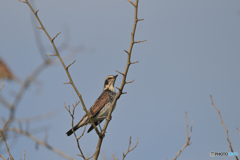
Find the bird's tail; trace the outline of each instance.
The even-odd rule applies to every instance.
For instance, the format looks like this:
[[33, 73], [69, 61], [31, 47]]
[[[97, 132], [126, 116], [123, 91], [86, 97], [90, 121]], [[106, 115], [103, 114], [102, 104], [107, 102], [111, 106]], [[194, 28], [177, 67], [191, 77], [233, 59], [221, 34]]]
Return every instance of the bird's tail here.
[[[66, 133], [67, 135], [68, 136], [69, 136], [73, 133], [72, 128]], [[82, 126], [80, 126], [77, 124], [77, 125], [73, 127], [74, 132], [75, 131], [79, 128]]]

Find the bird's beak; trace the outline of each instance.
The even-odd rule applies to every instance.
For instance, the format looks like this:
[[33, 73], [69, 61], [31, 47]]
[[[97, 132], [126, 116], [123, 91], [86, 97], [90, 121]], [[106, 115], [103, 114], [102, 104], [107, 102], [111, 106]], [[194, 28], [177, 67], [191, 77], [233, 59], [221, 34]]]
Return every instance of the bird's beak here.
[[113, 76], [116, 78], [114, 79], [116, 79], [118, 75]]

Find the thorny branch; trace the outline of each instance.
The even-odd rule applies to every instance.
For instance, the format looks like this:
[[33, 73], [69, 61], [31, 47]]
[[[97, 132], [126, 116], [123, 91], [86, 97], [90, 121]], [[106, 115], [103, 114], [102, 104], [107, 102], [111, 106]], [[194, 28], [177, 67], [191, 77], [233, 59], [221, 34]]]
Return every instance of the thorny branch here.
[[[123, 156], [122, 160], [124, 160], [128, 153], [135, 149], [137, 146], [138, 142], [138, 138], [137, 137], [137, 141], [135, 145], [135, 146], [130, 149], [131, 143], [131, 136], [130, 136], [128, 149], [126, 153], [123, 152]], [[112, 153], [112, 155], [114, 159], [115, 160], [119, 160], [116, 158], [115, 157]]]
[[91, 118], [91, 116], [89, 112], [87, 110], [81, 95], [75, 85], [68, 70], [68, 69], [63, 61], [63, 60], [60, 55], [57, 48], [56, 47], [55, 42], [54, 44], [54, 40], [60, 33], [60, 32], [53, 38], [52, 39], [43, 25], [40, 19], [37, 14], [38, 10], [36, 11], [34, 11], [33, 7], [31, 5], [28, 0], [22, 1], [24, 0], [19, 0], [19, 1], [27, 4], [34, 14], [38, 21], [41, 27], [38, 27], [38, 28], [43, 30], [49, 39], [55, 51], [55, 54], [50, 56], [54, 56], [56, 55], [59, 59], [61, 63], [64, 68], [67, 75], [70, 81], [69, 83], [70, 83], [78, 96], [80, 100], [83, 107], [83, 109], [86, 113], [88, 117], [90, 120], [91, 124], [94, 128], [99, 137], [100, 137], [104, 136], [99, 132], [97, 128], [93, 122]]
[[[231, 152], [234, 152], [230, 141], [229, 138], [228, 131], [224, 123], [221, 115], [220, 112], [215, 105], [212, 98], [212, 95], [210, 95], [210, 96], [212, 103], [212, 104], [218, 113], [221, 120], [221, 122], [226, 132], [227, 136], [227, 141], [228, 141]], [[239, 160], [237, 156], [235, 156], [236, 160]]]
[[[114, 100], [111, 106], [110, 112], [109, 113], [106, 119], [106, 121], [102, 131], [102, 135], [103, 134], [105, 133], [109, 123], [111, 119], [111, 115], [113, 111], [113, 107], [122, 94], [124, 94], [123, 89], [126, 83], [126, 79], [129, 68], [131, 64], [134, 64], [131, 61], [131, 57], [133, 46], [136, 41], [134, 40], [136, 28], [138, 20], [138, 0], [134, 3], [130, 0], [128, 0], [134, 7], [135, 8], [134, 21], [133, 29], [131, 33], [131, 41], [130, 46], [128, 51], [125, 50], [126, 53], [128, 54], [127, 63], [124, 73], [117, 71], [118, 72], [123, 75], [123, 77], [121, 85], [119, 89], [119, 91], [116, 95]], [[102, 143], [104, 137], [99, 137], [98, 143], [96, 147], [100, 149], [98, 151], [94, 158], [94, 160], [97, 160], [99, 155]]]
[[191, 144], [190, 139], [192, 135], [192, 130], [193, 120], [191, 125], [190, 128], [190, 134], [189, 136], [188, 129], [188, 125], [187, 116], [187, 112], [185, 112], [185, 117], [187, 128], [186, 130], [187, 134], [187, 140], [185, 144], [179, 151], [173, 160], [176, 160], [177, 158], [180, 154], [187, 146]]

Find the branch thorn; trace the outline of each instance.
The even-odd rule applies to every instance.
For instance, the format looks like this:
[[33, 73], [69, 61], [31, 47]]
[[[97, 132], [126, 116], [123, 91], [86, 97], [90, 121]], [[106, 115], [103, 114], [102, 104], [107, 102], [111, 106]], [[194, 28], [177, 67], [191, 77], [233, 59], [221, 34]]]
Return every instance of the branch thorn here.
[[130, 64], [140, 63], [138, 62], [140, 61], [135, 61], [137, 62], [130, 62]]
[[57, 54], [52, 54], [50, 55], [45, 55], [48, 56], [57, 56]]
[[35, 28], [42, 29], [42, 27], [38, 27], [38, 26]]
[[67, 70], [72, 64], [76, 62], [76, 60], [75, 60], [65, 68]]
[[71, 84], [71, 82], [64, 82], [66, 83], [62, 83], [65, 84]]
[[124, 73], [120, 72], [117, 70], [115, 71], [124, 76]]
[[130, 2], [135, 8], [136, 6], [137, 5], [130, 0], [127, 1]]
[[54, 40], [54, 39], [62, 32], [59, 32], [55, 37], [51, 39], [52, 43]]
[[126, 84], [131, 83], [135, 81], [135, 79], [131, 80], [133, 81], [125, 82]]
[[19, 1], [23, 3], [27, 3], [27, 1], [19, 0]]
[[130, 53], [126, 50], [123, 50], [128, 54]]
[[37, 14], [39, 10], [38, 9], [35, 13], [36, 16]]
[[134, 43], [139, 43], [147, 41], [147, 39], [140, 41], [134, 41]]

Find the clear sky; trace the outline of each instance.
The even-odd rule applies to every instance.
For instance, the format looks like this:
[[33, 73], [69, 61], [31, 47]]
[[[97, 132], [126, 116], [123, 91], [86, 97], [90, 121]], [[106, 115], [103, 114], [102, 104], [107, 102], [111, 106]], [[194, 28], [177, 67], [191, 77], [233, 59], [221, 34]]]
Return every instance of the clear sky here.
[[[126, 152], [128, 145], [129, 137], [132, 136], [132, 145], [139, 137], [139, 143], [136, 149], [125, 158], [143, 160], [150, 159], [173, 159], [185, 143], [186, 137], [185, 111], [187, 111], [189, 125], [193, 119], [192, 144], [183, 151], [178, 159], [211, 160], [210, 151], [225, 152], [230, 151], [226, 138], [226, 134], [217, 112], [211, 104], [210, 95], [211, 93], [215, 104], [221, 112], [223, 119], [228, 130], [233, 149], [240, 154], [240, 136], [235, 127], [240, 127], [240, 118], [239, 114], [240, 94], [240, 2], [235, 0], [230, 1], [222, 0], [139, 0], [139, 17], [145, 20], [138, 23], [136, 34], [136, 40], [148, 39], [143, 43], [134, 45], [132, 60], [140, 63], [131, 66], [126, 80], [136, 79], [134, 83], [126, 85], [124, 89], [127, 93], [119, 99], [103, 143], [100, 158], [110, 160], [113, 153], [116, 158], [122, 159], [122, 152]], [[69, 69], [75, 83], [82, 95], [88, 109], [102, 92], [105, 76], [117, 74], [115, 70], [124, 71], [127, 56], [123, 49], [128, 50], [130, 42], [130, 34], [132, 30], [134, 9], [130, 3], [125, 0], [84, 1], [78, 0], [67, 1], [63, 0], [42, 0], [36, 2], [34, 6], [35, 10], [39, 9], [39, 16], [52, 37], [61, 31], [62, 32], [55, 41], [56, 45], [63, 48], [63, 44], [68, 44], [65, 50], [60, 49], [61, 55], [66, 56], [78, 47], [78, 55], [66, 60], [67, 65], [75, 59], [74, 65]], [[70, 85], [64, 85], [68, 80], [66, 73], [60, 63], [45, 69], [38, 77], [38, 83], [31, 85], [22, 99], [16, 111], [16, 116], [20, 118], [29, 117], [57, 110], [58, 114], [52, 118], [30, 124], [32, 130], [45, 126], [40, 133], [32, 133], [42, 141], [47, 130], [49, 144], [77, 159], [79, 154], [74, 137], [67, 137], [65, 133], [71, 128], [71, 118], [63, 106], [64, 102], [70, 105], [79, 99]], [[16, 75], [22, 80], [34, 70], [42, 61], [35, 39], [34, 30], [40, 35], [46, 54], [53, 54], [53, 49], [45, 34], [40, 30], [33, 27], [33, 21], [30, 10], [26, 4], [15, 1], [2, 1], [0, 7], [0, 55]], [[23, 150], [26, 149], [26, 159], [40, 160], [45, 159], [64, 159], [54, 153], [40, 146], [35, 150], [35, 143], [23, 136], [9, 142], [12, 153], [15, 159], [23, 158]], [[84, 135], [80, 142], [85, 155], [89, 156], [94, 153], [97, 142], [97, 135], [92, 132]], [[7, 82], [1, 93], [11, 102], [19, 87], [15, 82]], [[85, 114], [80, 104], [75, 112], [75, 124]], [[7, 118], [8, 112], [0, 103], [0, 116]], [[1, 144], [0, 153], [7, 158], [7, 153]], [[119, 75], [116, 82], [118, 88], [121, 83], [121, 75]], [[83, 129], [79, 129], [76, 134], [81, 134]], [[223, 159], [233, 159], [233, 157], [227, 157]]]

